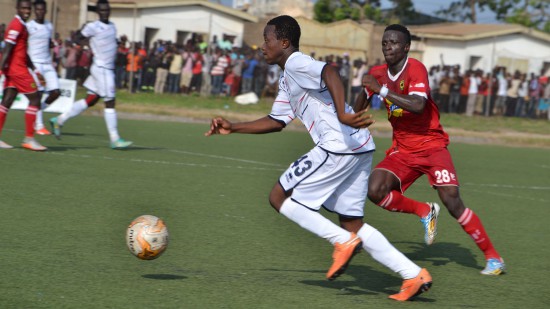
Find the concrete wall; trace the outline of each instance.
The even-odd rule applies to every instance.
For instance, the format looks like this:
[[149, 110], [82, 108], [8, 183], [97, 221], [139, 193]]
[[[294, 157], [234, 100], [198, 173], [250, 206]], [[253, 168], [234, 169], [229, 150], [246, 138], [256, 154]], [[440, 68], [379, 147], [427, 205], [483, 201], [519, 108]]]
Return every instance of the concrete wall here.
[[[119, 35], [126, 34], [130, 40], [140, 41], [144, 41], [146, 28], [151, 28], [158, 29], [152, 38], [152, 42], [160, 39], [165, 40], [176, 41], [178, 31], [189, 33], [194, 32], [215, 35], [220, 38], [225, 34], [236, 36], [234, 43], [235, 46], [241, 46], [243, 38], [244, 22], [240, 19], [199, 6], [188, 6], [184, 7], [174, 7], [141, 9], [137, 10], [137, 16], [134, 30], [134, 17], [132, 10], [113, 9], [110, 18], [117, 26]], [[131, 38], [134, 32], [136, 38]]]

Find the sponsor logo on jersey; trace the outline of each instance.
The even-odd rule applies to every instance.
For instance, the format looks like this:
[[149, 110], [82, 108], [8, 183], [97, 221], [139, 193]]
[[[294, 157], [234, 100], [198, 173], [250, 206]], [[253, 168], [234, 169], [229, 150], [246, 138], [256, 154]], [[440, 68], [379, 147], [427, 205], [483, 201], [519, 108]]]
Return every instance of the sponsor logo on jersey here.
[[402, 117], [403, 111], [404, 110], [400, 107], [394, 104], [388, 99], [386, 97], [385, 102], [386, 106], [387, 104], [388, 114], [388, 119], [392, 117], [392, 116], [397, 117]]
[[404, 89], [404, 80], [401, 80], [399, 86], [401, 91], [405, 90]]

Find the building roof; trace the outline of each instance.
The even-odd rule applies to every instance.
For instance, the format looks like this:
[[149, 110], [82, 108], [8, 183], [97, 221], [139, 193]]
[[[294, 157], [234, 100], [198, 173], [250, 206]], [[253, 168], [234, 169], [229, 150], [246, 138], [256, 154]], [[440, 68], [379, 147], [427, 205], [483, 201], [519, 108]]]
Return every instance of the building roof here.
[[514, 24], [477, 24], [455, 23], [441, 23], [422, 26], [413, 26], [409, 27], [411, 34], [424, 38], [441, 39], [461, 41], [466, 41], [513, 34], [523, 34], [545, 41], [550, 42], [550, 34], [545, 33], [537, 30], [520, 25]]
[[140, 9], [153, 8], [170, 7], [201, 6], [242, 19], [246, 21], [257, 22], [258, 18], [245, 12], [233, 9], [223, 5], [202, 0], [112, 0], [109, 1], [111, 8], [124, 9], [133, 9], [135, 8]]

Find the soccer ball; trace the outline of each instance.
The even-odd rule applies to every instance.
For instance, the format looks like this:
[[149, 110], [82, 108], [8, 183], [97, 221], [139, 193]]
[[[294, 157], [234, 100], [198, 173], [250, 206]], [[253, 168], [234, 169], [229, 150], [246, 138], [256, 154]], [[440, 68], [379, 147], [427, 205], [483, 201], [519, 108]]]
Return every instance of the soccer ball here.
[[150, 260], [158, 258], [165, 250], [167, 248], [169, 236], [167, 228], [163, 220], [153, 215], [142, 215], [133, 220], [127, 228], [126, 239], [127, 245], [131, 253], [137, 257], [144, 260]]

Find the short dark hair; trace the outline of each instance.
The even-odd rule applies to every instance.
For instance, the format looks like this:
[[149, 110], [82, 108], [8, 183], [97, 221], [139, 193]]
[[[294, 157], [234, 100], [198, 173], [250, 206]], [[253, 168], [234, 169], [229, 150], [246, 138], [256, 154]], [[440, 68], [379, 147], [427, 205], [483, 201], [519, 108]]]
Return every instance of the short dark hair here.
[[388, 26], [387, 26], [384, 31], [384, 32], [389, 31], [397, 31], [403, 33], [405, 36], [406, 43], [409, 44], [411, 43], [411, 35], [409, 31], [405, 26], [398, 24], [393, 24]]
[[291, 43], [294, 48], [299, 48], [299, 44], [301, 33], [300, 27], [297, 21], [293, 17], [286, 15], [282, 15], [272, 19], [268, 21], [267, 25], [271, 25], [275, 26], [275, 32], [277, 40], [288, 39]]
[[35, 7], [38, 5], [44, 5], [44, 7], [47, 7], [47, 5], [46, 1], [42, 0], [36, 0], [33, 4], [34, 8]]

